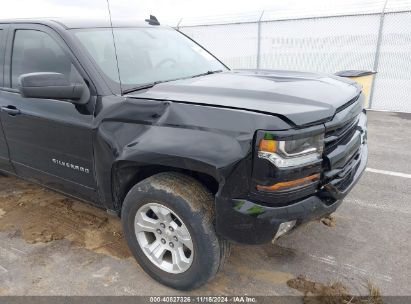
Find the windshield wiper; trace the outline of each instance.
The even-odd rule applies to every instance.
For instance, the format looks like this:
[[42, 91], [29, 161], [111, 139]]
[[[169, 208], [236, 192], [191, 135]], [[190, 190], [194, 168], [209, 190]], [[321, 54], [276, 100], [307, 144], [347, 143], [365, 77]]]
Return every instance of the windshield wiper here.
[[122, 93], [123, 95], [126, 94], [137, 91], [154, 87], [155, 85], [166, 82], [169, 82], [182, 79], [192, 78], [199, 77], [212, 74], [223, 72], [222, 70], [217, 70], [213, 71], [210, 71], [189, 77], [185, 78], [180, 78], [168, 80], [160, 81], [155, 81], [153, 82], [140, 85], [127, 89], [123, 90]]
[[153, 82], [140, 85], [127, 89], [123, 90], [122, 93], [122, 94], [126, 94], [137, 91], [145, 89], [151, 88], [160, 83], [165, 82], [163, 81], [157, 81]]
[[222, 70], [217, 70], [213, 71], [208, 71], [204, 73], [199, 74], [189, 77], [192, 78], [199, 77], [213, 74], [223, 72]]

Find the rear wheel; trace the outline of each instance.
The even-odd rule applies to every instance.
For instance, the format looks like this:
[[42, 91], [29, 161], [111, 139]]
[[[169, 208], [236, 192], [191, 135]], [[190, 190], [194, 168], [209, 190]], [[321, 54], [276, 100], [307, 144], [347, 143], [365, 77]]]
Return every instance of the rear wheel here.
[[195, 179], [179, 173], [168, 172], [155, 175], [144, 180], [133, 187], [125, 198], [122, 211], [122, 221], [126, 239], [130, 249], [138, 262], [147, 273], [162, 284], [181, 290], [186, 290], [198, 287], [214, 277], [229, 253], [229, 243], [217, 237], [213, 224], [213, 197], [209, 191]]

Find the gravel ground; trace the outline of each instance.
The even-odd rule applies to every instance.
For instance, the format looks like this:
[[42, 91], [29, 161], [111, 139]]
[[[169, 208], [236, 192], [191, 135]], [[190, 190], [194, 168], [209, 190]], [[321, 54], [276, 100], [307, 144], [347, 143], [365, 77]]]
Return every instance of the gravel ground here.
[[[367, 281], [371, 281], [385, 295], [411, 295], [411, 241], [411, 207], [410, 203], [411, 183], [411, 156], [411, 114], [369, 112], [369, 169], [384, 170], [378, 173], [367, 171], [335, 215], [335, 227], [325, 225], [320, 222], [313, 222], [281, 239], [274, 245], [251, 246], [237, 245], [233, 246], [232, 254], [223, 271], [219, 273], [216, 279], [200, 289], [188, 294], [194, 295], [299, 295], [297, 291], [288, 287], [285, 282], [302, 274], [313, 281], [325, 283], [340, 280], [354, 294], [364, 294]], [[162, 286], [148, 277], [131, 257], [123, 241], [118, 219], [108, 215], [103, 211], [77, 202], [55, 193], [10, 177], [0, 177], [0, 295], [182, 295], [182, 293]], [[386, 171], [405, 173], [402, 177], [390, 175]]]

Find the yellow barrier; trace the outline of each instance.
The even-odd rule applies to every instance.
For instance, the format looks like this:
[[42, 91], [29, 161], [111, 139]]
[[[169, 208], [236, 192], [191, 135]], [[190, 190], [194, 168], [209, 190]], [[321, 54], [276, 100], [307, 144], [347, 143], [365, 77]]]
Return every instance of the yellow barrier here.
[[350, 78], [351, 79], [357, 82], [362, 85], [363, 89], [364, 99], [364, 108], [369, 108], [370, 102], [370, 97], [372, 86], [375, 76], [376, 72], [368, 71], [347, 70], [349, 71], [341, 71], [336, 73], [337, 76]]

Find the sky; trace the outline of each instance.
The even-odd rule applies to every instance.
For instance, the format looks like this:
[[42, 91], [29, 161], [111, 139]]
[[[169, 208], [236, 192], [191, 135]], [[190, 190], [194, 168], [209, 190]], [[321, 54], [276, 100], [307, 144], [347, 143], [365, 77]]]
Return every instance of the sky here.
[[[232, 15], [258, 16], [262, 10], [269, 11], [275, 16], [275, 12], [294, 11], [314, 11], [331, 9], [343, 11], [348, 8], [352, 11], [365, 7], [383, 7], [385, 0], [268, 0], [151, 0], [109, 0], [113, 19], [139, 19], [143, 20], [151, 14], [155, 15], [161, 22], [173, 26], [177, 24], [182, 17], [186, 20], [206, 20], [213, 16], [218, 15], [222, 20], [230, 19]], [[106, 0], [0, 0], [0, 18], [58, 17], [101, 18], [108, 18], [107, 4]], [[387, 0], [390, 2], [411, 3], [411, 0]]]

